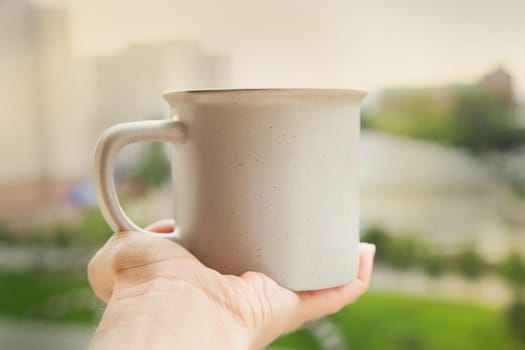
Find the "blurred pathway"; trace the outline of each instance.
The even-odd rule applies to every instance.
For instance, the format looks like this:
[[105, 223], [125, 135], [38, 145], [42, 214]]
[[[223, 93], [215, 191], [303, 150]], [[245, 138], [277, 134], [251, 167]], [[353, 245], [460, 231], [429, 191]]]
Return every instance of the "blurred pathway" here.
[[500, 278], [494, 275], [481, 276], [475, 279], [469, 280], [452, 273], [445, 273], [441, 276], [437, 277], [432, 277], [427, 275], [420, 271], [414, 270], [400, 271], [389, 268], [379, 264], [375, 264], [370, 290], [385, 292], [386, 291], [398, 292], [404, 294], [436, 299], [459, 300], [482, 303], [488, 305], [498, 307], [506, 306], [511, 300], [513, 295], [511, 288]]
[[[23, 321], [16, 321], [4, 319], [0, 319], [0, 349], [5, 350], [62, 350], [85, 349], [88, 345], [94, 330], [87, 327], [66, 325], [51, 325], [43, 323]], [[293, 350], [295, 349], [280, 347], [268, 347], [267, 350]], [[343, 349], [330, 347], [325, 349]]]
[[315, 320], [308, 323], [303, 326], [306, 329], [313, 335], [323, 350], [335, 350], [348, 349], [346, 339], [342, 330], [339, 325], [332, 320], [328, 318], [324, 318]]
[[28, 245], [11, 245], [0, 242], [0, 269], [10, 271], [42, 270], [51, 271], [84, 271], [90, 259], [94, 254], [96, 250], [95, 248], [74, 247], [69, 247], [65, 248], [56, 246], [40, 244]]
[[0, 348], [7, 350], [31, 350], [35, 349], [44, 350], [60, 350], [83, 349], [87, 347], [92, 333], [92, 329], [80, 326], [60, 325], [49, 325], [44, 323], [11, 321], [4, 319], [0, 319]]

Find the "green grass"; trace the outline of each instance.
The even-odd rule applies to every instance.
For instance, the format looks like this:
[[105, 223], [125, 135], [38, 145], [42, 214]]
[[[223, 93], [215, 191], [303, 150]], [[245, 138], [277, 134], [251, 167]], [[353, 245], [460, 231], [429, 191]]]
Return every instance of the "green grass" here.
[[275, 347], [279, 349], [290, 349], [313, 350], [319, 350], [321, 349], [318, 343], [315, 339], [310, 332], [304, 329], [299, 329], [299, 330], [281, 337], [272, 344], [271, 347]]
[[[342, 328], [351, 349], [425, 350], [504, 349], [525, 350], [525, 343], [520, 343], [508, 326], [505, 312], [474, 304], [414, 298], [410, 296], [379, 293], [370, 293], [332, 317]], [[69, 273], [29, 272], [20, 273], [0, 272], [0, 317], [38, 319], [50, 322], [72, 322], [93, 326], [98, 322], [103, 306], [91, 293], [84, 273]], [[279, 338], [273, 345], [278, 348], [312, 350], [319, 349], [318, 341], [307, 331], [302, 329]]]
[[[332, 317], [342, 328], [350, 349], [377, 350], [460, 350], [469, 349], [484, 350], [525, 349], [525, 343], [521, 343], [508, 328], [504, 312], [475, 304], [430, 300], [401, 295], [377, 293], [370, 293]], [[301, 330], [283, 337], [274, 344], [297, 349], [320, 349], [314, 338], [305, 336], [306, 330]]]
[[396, 350], [401, 349], [428, 350], [501, 349], [525, 349], [525, 344], [520, 344], [509, 329], [503, 312], [474, 304], [458, 303], [443, 301], [437, 301], [398, 295], [380, 294], [369, 294], [332, 317], [344, 328], [344, 332], [352, 349], [365, 349], [369, 350], [382, 349]]
[[38, 319], [53, 322], [72, 322], [93, 325], [99, 318], [100, 311], [103, 307], [102, 303], [98, 302], [90, 290], [85, 273], [72, 273], [28, 272], [1, 272], [0, 273], [0, 316], [13, 318]]

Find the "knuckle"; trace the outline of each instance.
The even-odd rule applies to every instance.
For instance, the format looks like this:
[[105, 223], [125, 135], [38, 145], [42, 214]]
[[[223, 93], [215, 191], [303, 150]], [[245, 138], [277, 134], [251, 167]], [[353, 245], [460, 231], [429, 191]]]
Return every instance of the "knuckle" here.
[[140, 238], [133, 234], [128, 232], [119, 232], [112, 237], [108, 249], [108, 253], [110, 260], [111, 268], [117, 273], [144, 263], [145, 254], [139, 254], [139, 252], [144, 252], [145, 245], [139, 242]]

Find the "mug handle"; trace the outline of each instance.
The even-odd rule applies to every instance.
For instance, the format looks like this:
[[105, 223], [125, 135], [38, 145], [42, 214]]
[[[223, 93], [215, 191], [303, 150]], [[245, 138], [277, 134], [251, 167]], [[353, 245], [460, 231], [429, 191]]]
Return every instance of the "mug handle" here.
[[121, 207], [116, 191], [114, 177], [115, 159], [121, 148], [128, 144], [143, 141], [160, 141], [179, 144], [185, 141], [187, 134], [187, 128], [180, 120], [151, 120], [126, 123], [115, 125], [107, 129], [100, 137], [95, 147], [94, 162], [94, 185], [101, 212], [111, 229], [116, 232], [127, 231], [134, 231], [156, 237], [168, 238], [176, 240], [180, 239], [180, 231], [177, 227], [174, 232], [161, 235], [142, 229], [130, 220]]

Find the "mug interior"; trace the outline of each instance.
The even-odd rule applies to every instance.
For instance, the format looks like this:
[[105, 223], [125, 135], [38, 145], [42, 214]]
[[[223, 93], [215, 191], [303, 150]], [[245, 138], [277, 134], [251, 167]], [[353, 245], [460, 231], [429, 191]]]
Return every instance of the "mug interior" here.
[[164, 99], [172, 106], [185, 102], [200, 103], [225, 103], [229, 102], [240, 103], [250, 103], [274, 101], [300, 101], [300, 102], [321, 100], [328, 103], [342, 101], [358, 103], [362, 101], [367, 94], [367, 91], [356, 89], [328, 89], [306, 88], [250, 88], [246, 89], [211, 89], [203, 90], [167, 91], [163, 92]]

